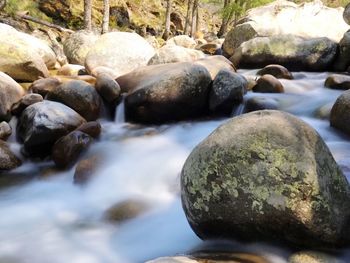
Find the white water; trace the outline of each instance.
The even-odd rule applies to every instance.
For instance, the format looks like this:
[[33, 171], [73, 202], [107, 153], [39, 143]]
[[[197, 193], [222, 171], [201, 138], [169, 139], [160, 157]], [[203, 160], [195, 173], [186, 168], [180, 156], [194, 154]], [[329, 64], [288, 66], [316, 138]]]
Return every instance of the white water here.
[[[26, 184], [0, 191], [0, 262], [61, 263], [65, 262], [76, 263], [136, 263], [159, 257], [185, 253], [202, 244], [187, 224], [179, 198], [179, 176], [184, 161], [195, 146], [225, 120], [189, 123], [143, 128], [122, 123], [102, 122], [103, 134], [99, 142], [93, 145], [89, 152], [105, 156], [106, 164], [97, 171], [94, 177], [86, 187], [73, 186], [74, 169], [39, 179]], [[330, 121], [313, 118], [316, 109], [328, 103], [333, 103], [341, 92], [326, 89], [322, 86], [327, 74], [299, 73], [297, 81], [282, 80], [287, 94], [263, 94], [278, 99], [283, 110], [296, 114], [316, 128], [329, 146], [337, 161], [343, 166], [349, 167], [350, 153], [350, 142], [328, 125]], [[104, 211], [114, 204], [129, 198], [138, 198], [149, 203], [151, 207], [149, 212], [140, 217], [120, 225], [114, 225], [102, 220]], [[252, 250], [270, 255], [274, 262], [284, 262], [284, 254], [275, 249], [257, 246], [252, 246]], [[33, 164], [26, 163], [21, 169], [33, 170]], [[257, 71], [242, 71], [246, 75], [252, 75]], [[249, 93], [247, 97], [258, 95]]]

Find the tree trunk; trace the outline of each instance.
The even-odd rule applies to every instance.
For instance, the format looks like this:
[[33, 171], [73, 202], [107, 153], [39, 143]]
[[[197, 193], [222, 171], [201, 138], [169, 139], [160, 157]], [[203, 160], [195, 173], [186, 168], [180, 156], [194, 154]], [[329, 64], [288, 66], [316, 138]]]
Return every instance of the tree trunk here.
[[5, 8], [7, 3], [6, 4], [6, 0], [0, 0], [0, 11], [1, 11]]
[[191, 13], [193, 2], [193, 0], [188, 0], [187, 11], [185, 24], [184, 33], [185, 35], [190, 33], [189, 26], [190, 28], [190, 19]]
[[[232, 20], [233, 12], [230, 12], [230, 14], [225, 14], [227, 15], [223, 16], [221, 25], [219, 30], [217, 34], [217, 35], [219, 38], [226, 34], [228, 26], [229, 25], [231, 20]], [[231, 1], [232, 0], [225, 0], [224, 3], [223, 9], [226, 9], [230, 5]]]
[[171, 0], [167, 0], [166, 16], [165, 25], [165, 30], [163, 34], [163, 39], [166, 40], [169, 38], [170, 30], [171, 17], [169, 16], [171, 16], [172, 2]]
[[191, 35], [193, 38], [197, 30], [196, 26], [197, 22], [196, 24], [196, 18], [197, 18], [196, 14], [198, 11], [198, 0], [194, 0], [193, 4], [192, 15], [192, 20]]
[[92, 0], [84, 0], [84, 29], [90, 31], [92, 30]]
[[102, 31], [102, 34], [104, 34], [108, 32], [109, 30], [109, 26], [110, 10], [110, 1], [108, 0], [104, 0], [103, 13]]

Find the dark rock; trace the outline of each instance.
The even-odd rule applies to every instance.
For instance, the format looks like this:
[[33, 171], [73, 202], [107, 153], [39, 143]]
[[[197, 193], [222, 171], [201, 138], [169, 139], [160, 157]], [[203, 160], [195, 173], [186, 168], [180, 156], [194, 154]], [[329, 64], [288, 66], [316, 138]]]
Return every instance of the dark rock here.
[[219, 127], [192, 151], [183, 168], [181, 178], [181, 193], [184, 210], [188, 220], [195, 233], [203, 239], [239, 239], [256, 242], [264, 241], [284, 242], [300, 246], [327, 248], [349, 245], [348, 221], [350, 213], [350, 188], [348, 183], [323, 140], [312, 127], [292, 115], [278, 111], [259, 111], [236, 117]]
[[62, 84], [60, 80], [56, 78], [50, 77], [52, 78], [47, 78], [39, 79], [33, 82], [29, 89], [30, 90], [34, 93], [37, 93], [43, 96], [44, 97], [45, 95], [53, 90], [61, 84]]
[[209, 102], [209, 107], [211, 111], [219, 114], [228, 115], [232, 113], [234, 106], [240, 104], [243, 100], [243, 96], [247, 91], [247, 87], [248, 83], [244, 76], [238, 74], [229, 70], [226, 69], [219, 71], [219, 72], [213, 82], [212, 89], [210, 93]]
[[253, 91], [255, 92], [264, 93], [283, 93], [284, 91], [283, 85], [281, 83], [278, 79], [271, 75], [267, 75], [269, 74], [265, 75], [264, 75], [257, 80], [257, 84], [253, 87]]
[[350, 31], [349, 31], [347, 32], [346, 32], [341, 40], [340, 39], [339, 46], [339, 53], [334, 63], [333, 68], [336, 71], [342, 72], [346, 70], [350, 64]]
[[7, 140], [7, 139], [12, 133], [12, 129], [10, 125], [6, 122], [1, 122], [0, 125], [0, 140]]
[[138, 200], [127, 200], [122, 202], [118, 203], [107, 210], [104, 217], [109, 221], [117, 223], [121, 223], [134, 218], [138, 217], [148, 211], [149, 207], [145, 202]]
[[87, 134], [93, 138], [97, 138], [100, 136], [101, 132], [101, 127], [100, 123], [95, 121], [91, 121], [91, 122], [84, 123], [75, 130], [80, 131]]
[[59, 139], [75, 129], [85, 122], [85, 121], [80, 115], [70, 108], [60, 103], [48, 101], [45, 101], [36, 103], [26, 108], [23, 112], [19, 120], [18, 127], [18, 136], [24, 143], [25, 150], [30, 154], [38, 154], [40, 155], [49, 153], [53, 144]]
[[337, 99], [331, 110], [330, 121], [331, 126], [336, 128], [349, 135], [350, 135], [350, 115], [348, 114], [350, 110], [350, 90], [346, 90], [348, 91], [343, 92]]
[[328, 77], [325, 82], [325, 86], [332, 89], [346, 90], [350, 89], [350, 76], [346, 75], [334, 74]]
[[93, 138], [87, 134], [80, 131], [73, 131], [67, 135], [62, 137], [58, 140], [57, 140], [52, 149], [52, 158], [56, 165], [60, 168], [68, 168], [74, 165], [83, 152], [87, 150], [93, 140]]
[[343, 13], [343, 17], [345, 22], [350, 25], [350, 3], [348, 4], [347, 4], [345, 8]]
[[13, 115], [18, 116], [24, 111], [24, 109], [33, 104], [43, 101], [43, 97], [39, 94], [34, 93], [32, 94], [28, 94], [22, 97], [18, 102], [13, 105], [11, 111]]
[[0, 141], [0, 171], [6, 170], [10, 170], [14, 169], [18, 167], [22, 164], [21, 160], [15, 155], [12, 152], [9, 147], [7, 143], [1, 140]]
[[245, 104], [244, 111], [246, 113], [261, 110], [277, 110], [279, 105], [278, 101], [277, 100], [273, 98], [261, 97], [252, 97], [248, 99]]
[[74, 175], [74, 184], [83, 185], [87, 183], [94, 174], [96, 171], [101, 162], [101, 161], [99, 156], [94, 155], [94, 156], [79, 161], [76, 167]]
[[99, 74], [97, 77], [95, 87], [97, 91], [106, 102], [111, 103], [116, 103], [120, 98], [121, 94], [121, 90], [119, 84], [112, 78], [109, 75], [105, 74]]
[[263, 75], [268, 74], [273, 76], [276, 78], [289, 79], [293, 79], [293, 77], [292, 73], [288, 71], [288, 69], [280, 65], [273, 65], [273, 64], [265, 67], [257, 72], [257, 75]]
[[195, 61], [194, 63], [198, 65], [204, 66], [209, 72], [212, 78], [212, 80], [214, 80], [219, 71], [225, 69], [235, 72], [236, 70], [232, 62], [227, 59], [224, 56], [218, 55], [214, 56], [212, 56], [202, 59]]
[[46, 97], [49, 100], [60, 102], [64, 104], [73, 109], [86, 119], [87, 121], [91, 121], [95, 120], [99, 117], [100, 111], [101, 101], [99, 96], [95, 88], [84, 81], [78, 80], [74, 80], [62, 84], [57, 87], [49, 92]]

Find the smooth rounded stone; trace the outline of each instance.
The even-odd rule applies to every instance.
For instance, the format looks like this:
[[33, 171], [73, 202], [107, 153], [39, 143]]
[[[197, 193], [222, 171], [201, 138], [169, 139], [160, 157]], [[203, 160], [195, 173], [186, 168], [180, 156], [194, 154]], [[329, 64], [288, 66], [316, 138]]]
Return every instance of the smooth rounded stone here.
[[84, 185], [87, 184], [92, 177], [96, 172], [98, 168], [101, 164], [101, 159], [99, 156], [95, 155], [90, 157], [80, 160], [77, 165], [75, 170], [74, 177], [74, 184], [80, 185]]
[[239, 104], [243, 101], [243, 97], [247, 91], [247, 87], [248, 83], [244, 76], [226, 69], [222, 69], [217, 75], [213, 82], [212, 88], [210, 92], [209, 99], [209, 109], [213, 112], [218, 114], [229, 115], [232, 113], [234, 106]]
[[338, 45], [339, 47], [339, 53], [334, 63], [333, 67], [334, 71], [342, 72], [347, 70], [346, 69], [350, 66], [350, 31], [346, 31], [348, 32], [345, 32], [343, 37], [340, 41]]
[[94, 68], [92, 72], [91, 71], [91, 75], [97, 78], [100, 75], [105, 74], [109, 76], [110, 78], [114, 79], [118, 78], [119, 74], [115, 74], [117, 73], [113, 70], [107, 67], [99, 66], [101, 67], [98, 67]]
[[350, 76], [348, 75], [332, 74], [327, 78], [325, 82], [325, 86], [332, 89], [346, 90], [350, 89]]
[[253, 87], [253, 92], [266, 93], [283, 93], [284, 91], [283, 85], [281, 83], [278, 79], [271, 75], [267, 74], [262, 76], [257, 80], [257, 84]]
[[195, 48], [197, 44], [195, 40], [187, 35], [180, 35], [173, 37], [166, 41], [166, 45], [171, 45], [180, 46], [186, 48], [194, 49]]
[[99, 74], [96, 79], [96, 82], [95, 87], [97, 91], [104, 100], [109, 103], [114, 103], [118, 101], [120, 99], [121, 95], [121, 90], [119, 84], [112, 78], [107, 74]]
[[25, 150], [30, 154], [45, 154], [51, 151], [51, 147], [58, 139], [74, 130], [85, 122], [85, 119], [72, 109], [63, 104], [56, 102], [43, 100], [45, 101], [36, 103], [26, 108], [23, 112], [18, 123], [18, 136], [24, 143]]
[[332, 108], [330, 116], [330, 125], [335, 128], [349, 135], [350, 135], [350, 116], [348, 113], [350, 110], [350, 90], [346, 90], [348, 91], [343, 92], [337, 99], [335, 103]]
[[94, 71], [94, 69], [101, 66], [110, 68], [119, 76], [126, 74], [142, 66], [146, 66], [148, 62], [155, 54], [154, 48], [144, 39], [139, 34], [124, 32], [112, 32], [101, 35], [90, 50], [86, 58], [85, 63], [86, 68], [90, 73]]
[[68, 76], [78, 76], [80, 72], [85, 71], [85, 67], [80, 65], [72, 64], [67, 64], [63, 66], [57, 71], [57, 75]]
[[97, 119], [99, 117], [101, 104], [100, 96], [99, 95], [93, 86], [89, 85], [87, 82], [79, 80], [73, 80], [62, 84], [52, 90], [47, 94], [46, 99], [63, 103], [77, 112], [88, 121], [92, 121]]
[[345, 261], [340, 259], [335, 256], [316, 251], [301, 251], [290, 256], [288, 260], [288, 263], [346, 263]]
[[293, 77], [292, 73], [288, 71], [288, 69], [280, 65], [273, 65], [273, 64], [265, 67], [257, 72], [257, 75], [264, 75], [268, 74], [274, 76], [275, 78], [290, 79], [290, 80], [294, 78]]
[[33, 92], [33, 93], [37, 93], [43, 96], [43, 97], [50, 92], [63, 83], [59, 80], [60, 79], [53, 77], [49, 77], [51, 78], [47, 78], [39, 79], [33, 82], [31, 86], [30, 85], [29, 90]]
[[261, 241], [282, 242], [300, 246], [327, 248], [349, 245], [349, 228], [348, 228], [350, 188], [346, 178], [342, 173], [327, 146], [317, 132], [307, 124], [290, 114], [278, 111], [266, 110], [241, 115], [232, 119], [219, 127], [193, 150], [184, 165], [181, 176], [181, 194], [183, 207], [187, 218], [194, 232], [202, 239], [237, 239], [256, 242]]
[[220, 44], [212, 43], [208, 43], [206, 44], [201, 45], [197, 48], [200, 50], [204, 53], [209, 55], [213, 55], [217, 54], [218, 50], [222, 49]]
[[244, 111], [245, 113], [262, 110], [277, 110], [279, 106], [279, 101], [273, 98], [263, 97], [252, 97], [248, 99], [247, 100], [244, 107]]
[[8, 139], [8, 137], [10, 137], [12, 133], [12, 129], [10, 125], [6, 122], [4, 121], [0, 123], [0, 140], [4, 140], [4, 141]]
[[10, 170], [14, 169], [18, 167], [22, 164], [21, 160], [11, 151], [7, 143], [1, 140], [0, 141], [0, 172], [6, 170]]
[[148, 64], [149, 65], [153, 65], [170, 63], [183, 62], [192, 62], [194, 61], [205, 57], [205, 54], [201, 51], [174, 45], [165, 45], [157, 51], [155, 55], [151, 58]]
[[11, 109], [13, 105], [14, 104], [20, 100], [25, 93], [24, 89], [15, 81], [9, 76], [2, 72], [0, 72], [0, 121], [9, 121], [11, 118]]
[[140, 200], [134, 199], [136, 200], [130, 199], [118, 203], [109, 208], [104, 214], [104, 218], [109, 221], [117, 223], [121, 223], [135, 218], [140, 216], [144, 214], [149, 210], [149, 205], [145, 202]]
[[350, 3], [348, 4], [347, 4], [344, 10], [343, 14], [343, 18], [345, 22], [349, 25], [350, 25]]
[[117, 80], [121, 87], [122, 91], [129, 92], [125, 98], [125, 116], [127, 121], [139, 123], [146, 123], [157, 124], [191, 119], [207, 115], [208, 109], [207, 100], [209, 93], [212, 80], [208, 71], [202, 66], [189, 63], [172, 63], [174, 64], [154, 65], [141, 68], [119, 78]]
[[235, 53], [230, 59], [234, 65], [244, 68], [251, 68], [264, 67], [270, 64], [278, 64], [295, 71], [323, 71], [331, 68], [333, 62], [336, 57], [338, 47], [336, 43], [325, 37], [321, 38], [306, 39], [292, 35], [276, 35], [278, 36], [264, 37], [257, 37], [241, 44], [239, 48], [235, 49]]
[[225, 69], [235, 72], [236, 70], [233, 64], [233, 63], [223, 56], [219, 55], [214, 55], [216, 56], [211, 56], [206, 58], [195, 61], [194, 63], [198, 65], [204, 66], [209, 72], [211, 76], [212, 80], [214, 80], [219, 71]]
[[76, 129], [76, 131], [80, 131], [87, 134], [93, 138], [97, 138], [100, 136], [102, 129], [102, 128], [99, 122], [93, 121], [85, 123], [84, 123]]
[[24, 109], [33, 104], [43, 101], [43, 97], [39, 94], [34, 93], [30, 94], [27, 94], [23, 96], [20, 100], [13, 105], [11, 111], [13, 115], [18, 116], [24, 111]]
[[315, 117], [322, 119], [329, 120], [330, 118], [332, 108], [334, 104], [333, 102], [330, 102], [318, 108], [315, 112]]
[[79, 158], [88, 148], [93, 141], [92, 137], [85, 133], [80, 131], [73, 131], [67, 135], [62, 137], [58, 140], [57, 140], [52, 149], [52, 158], [57, 167], [64, 169], [73, 166]]
[[83, 31], [78, 31], [72, 34], [65, 40], [63, 44], [63, 48], [64, 52], [67, 57], [68, 61], [73, 64], [76, 64], [84, 66], [85, 60], [88, 53], [100, 36], [96, 34], [97, 33], [81, 30]]

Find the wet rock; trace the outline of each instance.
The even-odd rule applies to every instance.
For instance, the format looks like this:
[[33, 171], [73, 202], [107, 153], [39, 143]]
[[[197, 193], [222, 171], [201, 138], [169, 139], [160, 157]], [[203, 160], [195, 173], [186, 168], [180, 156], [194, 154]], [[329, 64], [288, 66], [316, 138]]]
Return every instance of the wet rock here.
[[33, 82], [29, 89], [30, 90], [34, 93], [37, 93], [43, 96], [44, 97], [45, 95], [53, 90], [61, 84], [63, 83], [58, 79], [53, 77], [49, 77], [51, 78], [45, 78], [37, 80]]
[[329, 120], [330, 118], [332, 108], [334, 104], [335, 103], [331, 102], [324, 105], [317, 109], [315, 113], [315, 117], [322, 119], [324, 119]]
[[12, 132], [12, 128], [11, 127], [7, 122], [4, 121], [0, 123], [0, 140], [5, 140], [3, 141], [7, 140], [10, 135], [11, 137]]
[[346, 90], [350, 89], [350, 76], [346, 75], [334, 74], [328, 77], [325, 82], [325, 86], [332, 89]]
[[257, 84], [253, 87], [253, 91], [255, 92], [264, 93], [283, 93], [284, 91], [283, 85], [281, 83], [278, 79], [271, 75], [267, 75], [269, 74], [265, 75], [264, 75], [257, 80]]
[[121, 90], [119, 84], [112, 78], [107, 74], [99, 74], [97, 77], [95, 87], [97, 91], [106, 102], [111, 103], [116, 103], [120, 98], [121, 94]]
[[350, 188], [348, 183], [323, 140], [312, 127], [292, 115], [278, 111], [267, 110], [245, 114], [232, 119], [218, 128], [194, 149], [186, 161], [181, 174], [181, 194], [184, 211], [191, 226], [197, 235], [203, 239], [219, 238], [238, 239], [249, 241], [265, 241], [284, 242], [302, 246], [330, 248], [349, 244], [349, 237], [347, 227], [350, 212], [349, 208]]
[[84, 31], [77, 31], [69, 36], [64, 42], [63, 45], [64, 52], [68, 59], [69, 63], [76, 64], [84, 66], [85, 60], [87, 55], [91, 48], [92, 48], [99, 37], [96, 33], [92, 32]]
[[238, 74], [230, 70], [224, 69], [219, 72], [213, 82], [212, 88], [210, 93], [209, 102], [209, 107], [212, 112], [225, 115], [229, 115], [232, 113], [234, 106], [239, 104], [243, 101], [243, 97], [247, 90], [247, 81], [244, 76]]
[[196, 41], [192, 38], [186, 35], [178, 35], [180, 36], [176, 36], [166, 41], [166, 45], [171, 45], [180, 46], [186, 48], [194, 49], [197, 44]]
[[192, 49], [174, 45], [165, 45], [156, 52], [155, 56], [152, 57], [148, 64], [151, 65], [162, 64], [180, 62], [192, 62], [194, 61], [205, 57], [204, 53], [200, 51]]
[[75, 130], [80, 131], [87, 134], [93, 138], [97, 138], [99, 137], [101, 133], [101, 128], [102, 130], [100, 123], [95, 121], [91, 121], [91, 122], [84, 123]]
[[276, 78], [289, 79], [293, 79], [293, 77], [292, 73], [288, 71], [288, 69], [280, 65], [269, 65], [265, 67], [257, 72], [257, 75], [263, 75], [268, 74], [273, 76]]
[[339, 53], [334, 63], [333, 69], [336, 71], [342, 72], [346, 70], [350, 65], [350, 31], [349, 31], [347, 32], [346, 32], [341, 40], [340, 39], [339, 46]]
[[76, 76], [81, 75], [80, 72], [85, 72], [85, 67], [80, 65], [72, 64], [67, 64], [63, 66], [58, 70], [57, 75], [68, 76]]
[[94, 71], [94, 69], [100, 66], [111, 68], [118, 76], [128, 73], [141, 66], [145, 66], [155, 53], [154, 49], [147, 41], [137, 34], [124, 32], [112, 32], [101, 35], [89, 52], [86, 58], [85, 63], [86, 68], [90, 73]]
[[274, 98], [262, 97], [252, 97], [248, 99], [245, 104], [244, 111], [246, 113], [261, 110], [277, 110], [279, 106], [279, 102], [275, 99]]
[[94, 174], [101, 163], [100, 157], [95, 155], [79, 161], [76, 167], [74, 175], [74, 184], [80, 185], [84, 185], [89, 182], [89, 181]]
[[344, 10], [343, 14], [343, 18], [345, 22], [349, 25], [350, 25], [350, 4], [347, 4]]
[[104, 218], [109, 221], [117, 223], [121, 223], [135, 218], [140, 216], [147, 212], [149, 209], [149, 205], [143, 201], [130, 199], [122, 202], [118, 203], [110, 208], [105, 212]]
[[346, 262], [340, 259], [335, 256], [326, 254], [322, 252], [314, 251], [302, 251], [292, 255], [288, 260], [288, 263], [344, 263]]
[[18, 116], [24, 111], [24, 109], [33, 104], [43, 101], [43, 97], [39, 94], [33, 93], [32, 94], [28, 94], [23, 96], [20, 100], [13, 105], [11, 111], [13, 115]]
[[219, 55], [215, 55], [217, 56], [212, 56], [202, 59], [195, 61], [194, 63], [198, 65], [204, 66], [209, 72], [212, 78], [212, 80], [214, 80], [219, 71], [225, 69], [235, 72], [236, 70], [234, 66], [231, 61], [230, 61], [223, 56]]
[[195, 118], [207, 115], [208, 109], [207, 100], [210, 89], [211, 79], [209, 72], [202, 66], [189, 63], [172, 63], [174, 64], [155, 65], [141, 68], [119, 78], [116, 80], [120, 85], [122, 90], [129, 92], [125, 99], [125, 116], [127, 121], [139, 123], [163, 123]]
[[79, 80], [73, 80], [62, 84], [57, 87], [49, 92], [46, 97], [49, 100], [60, 102], [66, 105], [76, 111], [88, 121], [96, 120], [99, 116], [100, 112], [101, 102], [100, 97], [94, 87], [88, 84], [87, 82]]
[[56, 165], [60, 168], [64, 169], [73, 166], [78, 159], [88, 148], [92, 142], [93, 138], [87, 134], [83, 132], [79, 131], [73, 131], [67, 135], [62, 137], [58, 140], [57, 140], [52, 149], [52, 158]]
[[0, 171], [9, 170], [15, 169], [15, 168], [19, 167], [22, 163], [20, 159], [12, 153], [7, 143], [1, 140], [0, 141]]
[[9, 121], [11, 118], [11, 108], [16, 102], [20, 100], [22, 96], [24, 96], [25, 93], [23, 88], [10, 77], [4, 73], [0, 71], [0, 121]]
[[348, 91], [343, 92], [337, 99], [331, 110], [330, 121], [331, 126], [334, 127], [347, 134], [350, 135], [350, 117], [348, 113], [350, 110], [350, 90], [346, 90]]
[[263, 37], [258, 37], [242, 43], [240, 47], [236, 49], [234, 55], [229, 59], [236, 65], [245, 68], [249, 68], [264, 67], [270, 64], [279, 64], [291, 70], [300, 71], [322, 71], [330, 69], [337, 53], [337, 44], [327, 38], [320, 38], [306, 39], [291, 35], [277, 35], [279, 36]]
[[63, 136], [64, 136], [78, 127], [85, 122], [84, 118], [82, 117], [75, 111], [61, 103], [49, 101], [44, 101], [42, 102], [36, 103], [26, 108], [23, 112], [19, 120], [18, 127], [18, 136], [24, 143], [25, 150], [30, 154], [46, 154], [51, 151], [51, 148], [56, 141]]

